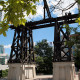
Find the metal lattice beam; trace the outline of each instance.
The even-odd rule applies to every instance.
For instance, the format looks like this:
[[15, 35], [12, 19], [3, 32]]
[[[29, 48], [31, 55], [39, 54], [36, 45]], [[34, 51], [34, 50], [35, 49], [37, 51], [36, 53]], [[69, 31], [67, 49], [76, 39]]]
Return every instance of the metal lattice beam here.
[[[79, 14], [72, 14], [74, 15], [69, 14], [67, 15], [55, 18], [50, 18], [43, 20], [32, 22], [26, 22], [24, 29], [25, 28], [27, 27], [28, 29], [28, 27], [33, 30], [36, 29], [45, 28], [49, 27], [53, 27], [54, 26], [55, 28], [55, 23], [57, 19], [57, 22], [61, 25], [66, 24], [66, 22], [69, 24], [76, 23], [75, 20], [77, 19], [78, 15]], [[12, 29], [16, 29], [16, 26], [15, 28], [13, 24], [10, 28]], [[19, 28], [22, 28], [20, 25]]]
[[46, 0], [42, 0], [44, 1], [44, 20], [45, 18], [45, 9], [46, 9], [48, 17], [51, 18], [51, 14], [49, 8]]
[[[29, 63], [34, 62], [33, 46], [32, 30], [37, 29], [49, 27], [53, 27], [53, 26], [55, 27], [54, 40], [54, 52], [53, 56], [54, 54], [53, 61], [55, 62], [68, 61], [72, 61], [71, 55], [72, 55], [71, 51], [71, 47], [68, 47], [70, 46], [64, 44], [65, 40], [68, 41], [69, 41], [69, 35], [67, 31], [66, 30], [66, 34], [64, 31], [62, 26], [63, 24], [67, 24], [76, 23], [75, 21], [78, 16], [78, 14], [71, 15], [70, 12], [69, 14], [61, 17], [54, 18], [50, 18], [38, 21], [32, 22], [26, 22], [25, 26], [23, 26], [21, 25], [16, 28], [17, 27], [11, 26], [10, 27], [11, 29], [15, 29], [15, 32], [13, 42], [11, 49], [11, 53], [9, 61], [11, 63], [16, 62], [14, 63], [21, 62], [25, 62]], [[63, 37], [62, 40], [60, 39], [61, 35], [61, 33]], [[67, 49], [67, 51], [64, 50]], [[62, 53], [63, 51], [63, 55]]]
[[[32, 30], [28, 28], [23, 29], [25, 28], [21, 28], [17, 27], [15, 30], [13, 41], [11, 48], [11, 52], [10, 56], [9, 63], [26, 63], [24, 62], [29, 63], [34, 62], [34, 58], [33, 47], [33, 43]], [[22, 27], [24, 27], [23, 25]]]

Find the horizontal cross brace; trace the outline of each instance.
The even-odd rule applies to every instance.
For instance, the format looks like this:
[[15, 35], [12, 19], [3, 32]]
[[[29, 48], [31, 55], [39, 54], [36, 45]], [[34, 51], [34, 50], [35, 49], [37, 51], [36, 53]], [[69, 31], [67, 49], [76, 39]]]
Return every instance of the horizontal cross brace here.
[[[42, 28], [53, 27], [51, 26], [55, 27], [56, 24], [54, 23], [50, 23], [48, 24], [43, 25], [45, 24], [42, 25], [29, 27], [31, 28], [29, 29], [35, 30], [33, 29], [38, 29]], [[61, 25], [66, 24], [70, 24], [75, 23], [75, 20], [69, 20], [71, 21], [64, 22], [60, 22], [57, 24]]]
[[[75, 14], [71, 15], [70, 13], [67, 15], [55, 18], [50, 18], [38, 21], [32, 22], [26, 22], [25, 26], [24, 27], [24, 29], [27, 29], [28, 28], [33, 30], [36, 29], [50, 27], [55, 26], [55, 24], [57, 21], [59, 25], [68, 24], [76, 23], [75, 20], [77, 19], [78, 15], [79, 14]], [[16, 27], [12, 26], [9, 27], [12, 29], [16, 29]], [[23, 27], [22, 25], [17, 27], [20, 28], [22, 29]]]

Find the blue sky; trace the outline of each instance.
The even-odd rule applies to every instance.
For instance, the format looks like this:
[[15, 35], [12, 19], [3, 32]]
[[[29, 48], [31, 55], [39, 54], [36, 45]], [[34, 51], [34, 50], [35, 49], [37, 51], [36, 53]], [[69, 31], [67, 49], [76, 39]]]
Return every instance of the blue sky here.
[[[36, 42], [43, 40], [41, 39], [46, 39], [50, 42], [54, 41], [54, 27], [49, 27], [51, 28], [46, 28], [33, 30], [33, 41]], [[11, 47], [10, 49], [10, 47], [12, 43], [14, 34], [14, 30], [10, 30], [10, 28], [7, 32], [7, 37], [5, 37], [2, 35], [0, 35], [0, 45], [4, 45], [5, 49], [5, 53], [10, 54]], [[43, 4], [42, 0], [40, 0], [40, 2], [37, 6], [37, 14], [34, 16], [30, 15], [27, 17], [28, 16], [24, 17], [29, 21], [31, 20], [35, 21], [43, 19]], [[67, 11], [66, 10], [63, 14], [66, 12], [70, 12], [69, 11], [73, 14], [76, 13], [78, 13], [77, 6], [76, 4], [73, 8]], [[57, 10], [58, 11], [54, 10], [54, 14], [53, 12], [51, 13], [52, 17], [62, 16], [61, 15], [62, 12]], [[58, 4], [54, 1], [56, 0], [48, 0], [48, 5], [52, 5], [53, 3]], [[62, 5], [64, 8], [68, 5], [70, 5], [66, 3], [65, 2], [66, 6], [64, 4]], [[74, 25], [70, 25], [72, 26], [76, 26], [79, 24], [72, 24]], [[75, 0], [70, 0], [73, 1]]]

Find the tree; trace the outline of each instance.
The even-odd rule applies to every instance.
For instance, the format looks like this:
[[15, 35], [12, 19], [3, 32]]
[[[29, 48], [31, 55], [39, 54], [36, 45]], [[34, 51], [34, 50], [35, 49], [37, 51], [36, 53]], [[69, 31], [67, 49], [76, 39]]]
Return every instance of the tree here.
[[[2, 35], [6, 36], [6, 31], [8, 30], [9, 26], [9, 24], [13, 24], [16, 28], [18, 25], [25, 25], [26, 20], [25, 17], [27, 14], [27, 16], [31, 13], [33, 16], [36, 12], [36, 4], [35, 6], [36, 1], [40, 1], [38, 0], [8, 0], [6, 1], [0, 0], [0, 6], [2, 6], [2, 9], [0, 11], [4, 11], [5, 13], [5, 15], [3, 21], [0, 22], [0, 34], [4, 34]], [[61, 6], [59, 6], [62, 0], [59, 0], [57, 4], [58, 5], [53, 5], [52, 9], [54, 9], [51, 11], [55, 11], [53, 10], [59, 8], [57, 9], [62, 10], [62, 12], [67, 10], [74, 6], [76, 3], [77, 1], [79, 5], [80, 4], [80, 0], [74, 0], [76, 1], [65, 8], [63, 9], [59, 7]], [[77, 22], [80, 23], [80, 18], [78, 18]], [[24, 14], [25, 12], [26, 14]]]
[[75, 34], [71, 36], [71, 41], [75, 44], [72, 46], [76, 47], [74, 49], [74, 55], [73, 53], [75, 61], [75, 67], [76, 65], [77, 69], [80, 69], [80, 32], [76, 32]]
[[52, 58], [53, 52], [52, 48], [47, 42], [47, 40], [41, 40], [43, 41], [36, 43], [38, 44], [34, 47], [34, 51], [36, 55], [36, 60], [35, 60], [37, 64], [37, 71], [38, 73], [51, 74], [52, 72]]
[[[4, 11], [5, 13], [5, 15], [3, 21], [0, 22], [0, 34], [4, 34], [2, 35], [6, 36], [6, 31], [8, 30], [9, 26], [9, 24], [13, 24], [16, 28], [18, 25], [25, 25], [26, 20], [25, 17], [25, 16], [29, 16], [27, 15], [32, 14], [32, 15], [36, 14], [36, 4], [35, 6], [36, 1], [40, 1], [38, 0], [8, 0], [6, 1], [0, 0], [0, 6], [2, 6], [2, 9], [0, 11]], [[25, 13], [27, 14], [24, 14]]]

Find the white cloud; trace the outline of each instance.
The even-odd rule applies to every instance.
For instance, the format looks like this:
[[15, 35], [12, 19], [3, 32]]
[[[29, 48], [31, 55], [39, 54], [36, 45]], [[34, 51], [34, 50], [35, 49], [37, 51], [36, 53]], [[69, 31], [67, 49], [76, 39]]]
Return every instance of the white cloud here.
[[[33, 16], [31, 14], [27, 17], [26, 17], [29, 21], [29, 18], [34, 19], [32, 18], [36, 19], [34, 18], [41, 16], [43, 19], [43, 13], [44, 15], [43, 9], [43, 5], [41, 4], [43, 1], [44, 0], [40, 0], [40, 2], [37, 6], [37, 14]], [[75, 2], [75, 0], [61, 0], [59, 5], [56, 6], [57, 9], [59, 7], [61, 9], [65, 9], [66, 8], [71, 4]], [[76, 3], [73, 7], [68, 10], [64, 11], [63, 14], [63, 15], [67, 12], [72, 12], [70, 13], [75, 14], [74, 10], [77, 9], [78, 9], [78, 7]], [[47, 0], [47, 2], [50, 8], [51, 5], [55, 5], [59, 2], [57, 1], [60, 1], [60, 0]], [[52, 13], [58, 16], [62, 16], [62, 10], [56, 9], [52, 12]]]
[[[30, 14], [29, 16], [25, 16], [26, 19], [29, 20], [39, 17], [43, 17], [43, 5], [39, 4], [41, 5], [37, 5], [36, 11], [37, 11], [36, 15], [32, 15]], [[26, 14], [26, 13], [27, 12], [23, 13]]]
[[[62, 16], [62, 10], [69, 7], [69, 5], [75, 2], [75, 0], [62, 0], [61, 4], [56, 7], [60, 7], [58, 8], [63, 9], [61, 10], [55, 9], [53, 13], [57, 15], [58, 16]], [[69, 11], [73, 14], [75, 14], [74, 9], [78, 9], [78, 5], [76, 3], [74, 6], [67, 10], [63, 12], [63, 16], [66, 12], [70, 12]], [[53, 1], [53, 3], [54, 3], [54, 2]]]
[[[43, 7], [44, 7], [42, 3], [43, 3], [43, 0], [39, 0], [39, 4], [38, 2], [36, 3], [37, 7], [37, 14], [36, 15], [32, 15], [30, 14], [29, 16], [25, 16], [25, 18], [29, 21], [33, 20], [31, 19], [36, 20], [37, 17], [41, 19], [43, 19], [44, 14], [43, 16], [44, 13], [43, 10], [44, 12]], [[62, 4], [57, 5], [56, 8], [58, 8], [59, 6], [60, 9], [65, 8], [70, 5], [70, 4], [75, 2], [75, 0], [61, 0], [61, 1], [60, 3]], [[51, 4], [53, 6], [57, 4], [58, 2], [59, 1], [60, 1], [60, 0], [51, 0], [47, 0], [47, 2], [50, 8]], [[68, 10], [63, 12], [63, 16], [66, 12], [70, 12], [69, 11], [73, 14], [75, 13], [74, 10], [74, 9], [78, 8], [77, 3], [76, 5], [72, 7], [72, 8]], [[62, 11], [57, 9], [55, 9], [52, 13], [58, 16], [62, 16]], [[26, 12], [23, 13], [26, 15]]]
[[4, 45], [4, 48], [11, 48], [11, 44], [7, 45]]
[[2, 6], [0, 6], [0, 11], [2, 8]]

